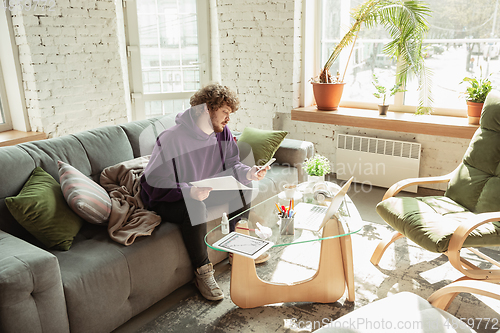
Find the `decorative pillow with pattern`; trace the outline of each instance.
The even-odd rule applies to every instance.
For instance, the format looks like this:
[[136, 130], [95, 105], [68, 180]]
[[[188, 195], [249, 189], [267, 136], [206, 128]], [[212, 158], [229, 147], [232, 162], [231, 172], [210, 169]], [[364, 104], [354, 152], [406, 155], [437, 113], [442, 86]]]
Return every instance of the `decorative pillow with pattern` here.
[[86, 221], [95, 224], [101, 225], [107, 223], [111, 210], [111, 200], [106, 190], [72, 166], [62, 161], [58, 161], [58, 167], [61, 187], [64, 197], [71, 209]]

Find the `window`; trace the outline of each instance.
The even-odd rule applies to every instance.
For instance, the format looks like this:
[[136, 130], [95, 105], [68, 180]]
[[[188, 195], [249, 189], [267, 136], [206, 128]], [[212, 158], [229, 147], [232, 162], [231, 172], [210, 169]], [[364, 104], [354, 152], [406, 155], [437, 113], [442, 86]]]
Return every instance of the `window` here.
[[[481, 76], [488, 76], [494, 86], [500, 86], [500, 24], [498, 14], [498, 0], [426, 0], [432, 11], [428, 19], [430, 30], [424, 42], [424, 49], [426, 56], [426, 67], [432, 71], [432, 82], [433, 108], [435, 114], [465, 116], [466, 103], [463, 94], [467, 85], [460, 83], [464, 77]], [[361, 30], [351, 58], [345, 78], [345, 85], [341, 106], [374, 107], [379, 102], [373, 95], [372, 75], [376, 74], [381, 82], [390, 87], [395, 81], [397, 63], [381, 52], [389, 37], [382, 27]], [[319, 35], [321, 47], [320, 66], [325, 62], [334, 46], [344, 34], [341, 28], [350, 26], [352, 19], [349, 14], [350, 10], [364, 2], [364, 0], [321, 0], [321, 26]], [[395, 110], [413, 112], [418, 104], [417, 81], [413, 80], [407, 83], [406, 92], [397, 94], [389, 100], [389, 104], [394, 104]], [[342, 76], [351, 49], [345, 49], [332, 68], [332, 72], [340, 71]]]
[[209, 42], [208, 7], [206, 1], [198, 0], [145, 0], [135, 1], [131, 0], [126, 2], [126, 19], [130, 76], [133, 106], [134, 119], [141, 119], [179, 112], [189, 107], [189, 99], [193, 92], [210, 81]]
[[10, 130], [12, 129], [12, 125], [10, 119], [10, 113], [8, 107], [6, 90], [5, 92], [4, 78], [2, 74], [1, 65], [0, 66], [0, 132]]

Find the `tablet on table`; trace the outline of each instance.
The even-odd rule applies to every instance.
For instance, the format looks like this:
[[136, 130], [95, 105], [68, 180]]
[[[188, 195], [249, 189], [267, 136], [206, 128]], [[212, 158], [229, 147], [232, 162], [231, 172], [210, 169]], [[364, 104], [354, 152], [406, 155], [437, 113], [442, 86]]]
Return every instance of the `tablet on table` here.
[[216, 242], [212, 245], [215, 248], [225, 251], [230, 252], [251, 258], [255, 259], [265, 252], [275, 244], [269, 241], [258, 238], [244, 234], [236, 232], [232, 232]]

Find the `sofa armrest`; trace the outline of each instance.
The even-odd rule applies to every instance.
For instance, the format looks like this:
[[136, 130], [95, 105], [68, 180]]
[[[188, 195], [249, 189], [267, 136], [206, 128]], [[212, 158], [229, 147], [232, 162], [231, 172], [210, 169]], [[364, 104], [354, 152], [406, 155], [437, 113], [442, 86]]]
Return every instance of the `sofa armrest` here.
[[302, 168], [302, 165], [304, 161], [314, 155], [314, 144], [311, 142], [299, 140], [291, 139], [284, 139], [274, 156], [276, 159], [276, 163], [283, 165], [288, 165], [296, 167], [298, 171], [298, 179], [299, 183], [307, 180], [306, 174]]
[[60, 271], [57, 258], [52, 254], [0, 230], [0, 332], [69, 332], [69, 326], [66, 307]]

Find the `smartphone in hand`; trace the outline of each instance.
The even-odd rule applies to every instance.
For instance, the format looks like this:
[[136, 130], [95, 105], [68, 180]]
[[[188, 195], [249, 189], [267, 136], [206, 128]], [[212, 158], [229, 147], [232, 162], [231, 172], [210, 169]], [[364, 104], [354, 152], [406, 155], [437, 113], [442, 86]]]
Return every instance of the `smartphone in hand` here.
[[262, 170], [266, 168], [268, 166], [272, 164], [276, 159], [277, 158], [271, 158], [268, 162], [259, 168], [255, 174], [256, 175]]

